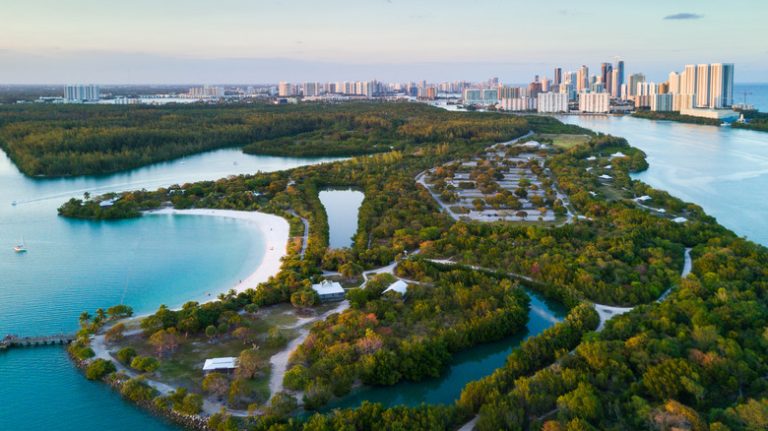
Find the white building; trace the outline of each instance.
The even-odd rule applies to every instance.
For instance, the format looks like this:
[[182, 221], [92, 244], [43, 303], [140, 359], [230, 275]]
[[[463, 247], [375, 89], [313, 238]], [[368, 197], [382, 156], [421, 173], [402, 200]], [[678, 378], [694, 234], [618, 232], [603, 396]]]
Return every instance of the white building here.
[[65, 101], [69, 103], [80, 103], [90, 101], [96, 101], [100, 100], [100, 87], [92, 84], [86, 85], [79, 84], [77, 85], [66, 85], [65, 90]]
[[610, 95], [607, 93], [579, 93], [579, 111], [585, 113], [608, 113], [610, 110]]
[[568, 112], [568, 95], [564, 93], [557, 93], [549, 92], [547, 93], [542, 93], [538, 94], [537, 103], [537, 111], [541, 113], [555, 113]]
[[696, 107], [704, 108], [709, 107], [710, 97], [710, 64], [700, 64], [697, 66], [696, 97]]
[[399, 279], [384, 290], [383, 293], [389, 292], [391, 291], [399, 293], [402, 297], [406, 295], [408, 284], [404, 281]]
[[655, 94], [650, 97], [650, 107], [651, 111], [662, 112], [669, 112], [674, 110], [674, 95], [670, 94]]
[[710, 74], [709, 107], [715, 109], [733, 106], [734, 71], [734, 64], [727, 64], [717, 63], [710, 66]]
[[218, 372], [231, 373], [237, 368], [238, 364], [238, 359], [234, 357], [222, 357], [216, 358], [206, 359], [203, 366], [203, 372], [206, 374], [213, 372]]
[[497, 106], [501, 109], [508, 111], [519, 112], [529, 111], [533, 111], [537, 110], [537, 99], [530, 97], [521, 97], [517, 98], [505, 98], [500, 100]]
[[290, 83], [284, 81], [280, 81], [278, 87], [278, 96], [281, 97], [287, 97], [295, 95], [294, 88], [294, 86]]
[[317, 293], [321, 301], [339, 301], [344, 299], [345, 295], [345, 291], [341, 285], [337, 282], [333, 282], [328, 280], [325, 280], [320, 283], [312, 285], [312, 289]]

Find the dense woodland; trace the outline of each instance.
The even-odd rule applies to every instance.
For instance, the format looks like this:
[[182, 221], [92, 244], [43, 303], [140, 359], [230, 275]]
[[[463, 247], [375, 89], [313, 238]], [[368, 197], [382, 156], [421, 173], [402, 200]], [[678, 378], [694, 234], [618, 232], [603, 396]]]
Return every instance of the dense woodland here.
[[510, 116], [454, 113], [414, 103], [350, 103], [338, 104], [269, 105], [265, 104], [235, 105], [210, 105], [124, 106], [68, 105], [57, 106], [23, 105], [0, 106], [0, 146], [26, 175], [37, 176], [99, 175], [138, 167], [218, 148], [241, 147], [248, 153], [290, 156], [348, 156], [398, 150], [425, 143], [446, 142], [492, 142], [516, 136], [523, 121]]
[[374, 281], [367, 283], [365, 288], [349, 294], [353, 308], [313, 325], [308, 339], [292, 354], [291, 363], [295, 365], [286, 373], [286, 388], [303, 391], [305, 408], [311, 409], [323, 405], [333, 396], [342, 396], [349, 392], [353, 384], [359, 381], [369, 385], [392, 385], [401, 380], [417, 381], [438, 377], [454, 353], [479, 343], [494, 341], [521, 331], [527, 321], [528, 297], [508, 279], [500, 280], [474, 271], [458, 270], [442, 271], [432, 268], [423, 261], [418, 273], [429, 274], [424, 284], [411, 284], [405, 297], [395, 292], [382, 293], [388, 284]]
[[[548, 430], [764, 430], [768, 425], [768, 250], [736, 236], [694, 206], [632, 179], [629, 174], [646, 168], [645, 155], [618, 138], [601, 135], [567, 150], [548, 149], [546, 163], [580, 217], [568, 224], [519, 226], [512, 223], [483, 224], [451, 221], [412, 178], [421, 171], [480, 151], [486, 141], [429, 142], [371, 156], [280, 172], [180, 185], [161, 190], [123, 193], [112, 209], [98, 206], [103, 197], [69, 201], [59, 211], [66, 216], [106, 218], [140, 215], [139, 210], [171, 205], [180, 208], [225, 208], [269, 211], [289, 218], [294, 233], [301, 228], [295, 213], [310, 220], [310, 244], [305, 258], [300, 260], [294, 243], [279, 275], [257, 288], [207, 305], [192, 304], [178, 312], [163, 311], [170, 329], [191, 316], [213, 322], [236, 311], [291, 300], [296, 293], [306, 292], [323, 267], [352, 275], [387, 263], [406, 250], [421, 249], [422, 255], [403, 261], [397, 274], [426, 283], [412, 286], [406, 299], [378, 294], [385, 282], [350, 291], [351, 310], [319, 323], [295, 357], [286, 385], [303, 389], [310, 407], [345, 392], [358, 380], [373, 384], [390, 384], [399, 379], [419, 380], [439, 371], [455, 345], [459, 348], [498, 337], [519, 325], [515, 318], [501, 331], [484, 326], [465, 325], [454, 343], [438, 320], [463, 318], [466, 323], [516, 316], [526, 302], [504, 277], [508, 272], [534, 279], [528, 286], [562, 302], [570, 309], [567, 319], [523, 343], [499, 370], [467, 386], [455, 405], [385, 409], [375, 404], [297, 419], [289, 417], [297, 407], [295, 398], [277, 393], [259, 416], [240, 419], [221, 414], [210, 419], [212, 429], [299, 430], [364, 429], [455, 429], [478, 413], [477, 429]], [[327, 250], [327, 219], [316, 193], [330, 186], [354, 186], [365, 192], [357, 235], [350, 249]], [[621, 305], [646, 304], [610, 321], [604, 330], [596, 333], [597, 317], [589, 301]], [[516, 122], [515, 135], [531, 129], [542, 133], [579, 132], [550, 119], [505, 117]], [[420, 256], [447, 258], [488, 268], [488, 272], [460, 270], [425, 263]], [[693, 273], [684, 280], [679, 278], [685, 247], [692, 247]], [[367, 357], [381, 356], [388, 373], [371, 373]], [[138, 381], [125, 390], [137, 397], [153, 397]], [[652, 205], [666, 212], [652, 211], [632, 199], [649, 195]], [[184, 409], [187, 393], [168, 401]], [[109, 366], [99, 363], [93, 373], [109, 375]], [[673, 291], [662, 304], [655, 301], [670, 287]], [[611, 172], [610, 182], [600, 181], [598, 174]], [[686, 222], [673, 222], [672, 215], [685, 216]], [[73, 345], [87, 357], [87, 346]], [[411, 353], [426, 360], [409, 361]], [[194, 329], [205, 331], [202, 321]]]

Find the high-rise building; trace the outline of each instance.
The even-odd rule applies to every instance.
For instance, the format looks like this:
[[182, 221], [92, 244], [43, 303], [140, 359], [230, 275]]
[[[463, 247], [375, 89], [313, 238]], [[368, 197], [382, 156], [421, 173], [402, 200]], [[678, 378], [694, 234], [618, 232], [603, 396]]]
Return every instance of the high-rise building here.
[[608, 113], [610, 109], [610, 95], [606, 93], [589, 93], [583, 92], [579, 94], [579, 111], [586, 113]]
[[582, 65], [579, 69], [577, 73], [576, 88], [579, 93], [585, 91], [589, 86], [589, 71], [587, 65]]
[[554, 75], [552, 85], [555, 86], [559, 86], [562, 82], [562, 68], [558, 67], [554, 69]]
[[302, 92], [304, 97], [311, 97], [318, 96], [320, 92], [320, 84], [313, 82], [304, 82], [302, 88]]
[[548, 92], [538, 94], [537, 101], [537, 111], [541, 113], [555, 113], [568, 112], [568, 95], [564, 93], [558, 93]]
[[697, 69], [696, 98], [696, 107], [705, 108], [709, 106], [710, 98], [710, 64], [700, 64], [695, 68]]
[[681, 75], [674, 71], [669, 74], [667, 83], [668, 85], [668, 92], [671, 94], [681, 94]]
[[79, 84], [77, 85], [65, 85], [65, 93], [64, 97], [66, 102], [73, 103], [80, 103], [88, 101], [96, 101], [100, 100], [100, 87], [92, 84], [86, 85]]
[[727, 64], [717, 63], [710, 66], [709, 104], [709, 107], [714, 109], [725, 108], [732, 106], [733, 100], [734, 64]]
[[609, 63], [601, 63], [601, 78], [603, 87], [606, 92], [612, 93], [612, 76], [613, 66]]
[[619, 69], [614, 69], [611, 74], [611, 89], [610, 93], [613, 98], [617, 99], [621, 97], [621, 85], [619, 82]]
[[278, 96], [281, 97], [286, 97], [293, 96], [294, 94], [294, 90], [293, 85], [285, 81], [280, 81], [278, 87]]
[[624, 61], [619, 60], [616, 64], [615, 70], [617, 71], [617, 76], [616, 83], [614, 87], [616, 92], [616, 97], [621, 97], [620, 90], [622, 86], [625, 82], [625, 70]]
[[633, 99], [637, 94], [638, 84], [646, 81], [645, 75], [641, 73], [636, 73], [631, 75], [630, 75], [627, 88], [627, 99], [635, 100]]
[[673, 111], [674, 105], [673, 107], [674, 95], [672, 94], [656, 94], [650, 97], [650, 111], [664, 112]]

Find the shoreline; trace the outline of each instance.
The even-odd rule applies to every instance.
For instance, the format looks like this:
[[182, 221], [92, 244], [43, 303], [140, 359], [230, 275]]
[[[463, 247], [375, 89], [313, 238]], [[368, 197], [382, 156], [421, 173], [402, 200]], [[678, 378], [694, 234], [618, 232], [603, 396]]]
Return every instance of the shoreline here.
[[254, 211], [247, 211], [212, 209], [190, 209], [182, 210], [170, 208], [154, 210], [144, 212], [145, 215], [181, 215], [219, 217], [232, 219], [245, 222], [254, 225], [261, 233], [264, 240], [265, 251], [261, 260], [254, 270], [246, 277], [235, 284], [234, 287], [212, 292], [210, 296], [204, 298], [205, 302], [215, 300], [219, 293], [225, 293], [233, 288], [238, 294], [250, 288], [255, 288], [261, 283], [278, 274], [281, 269], [283, 258], [287, 256], [287, 249], [290, 237], [290, 229], [288, 221], [277, 215]]

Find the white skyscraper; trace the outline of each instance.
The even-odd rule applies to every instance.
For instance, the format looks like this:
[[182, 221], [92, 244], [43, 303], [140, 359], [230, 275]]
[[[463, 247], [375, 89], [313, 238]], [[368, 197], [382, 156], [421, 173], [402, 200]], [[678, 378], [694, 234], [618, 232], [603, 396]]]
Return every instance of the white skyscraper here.
[[709, 107], [710, 99], [710, 64], [700, 64], [696, 66], [697, 72], [697, 78], [695, 96], [696, 107], [703, 108]]
[[79, 84], [81, 85], [66, 85], [65, 90], [65, 101], [72, 103], [80, 103], [88, 101], [96, 101], [100, 100], [100, 87], [92, 84], [86, 85]]
[[709, 101], [709, 107], [714, 109], [729, 107], [733, 104], [733, 92], [734, 64], [727, 64], [717, 63], [710, 66]]
[[681, 75], [674, 71], [669, 74], [668, 83], [669, 87], [668, 92], [673, 95], [680, 94], [681, 86]]

